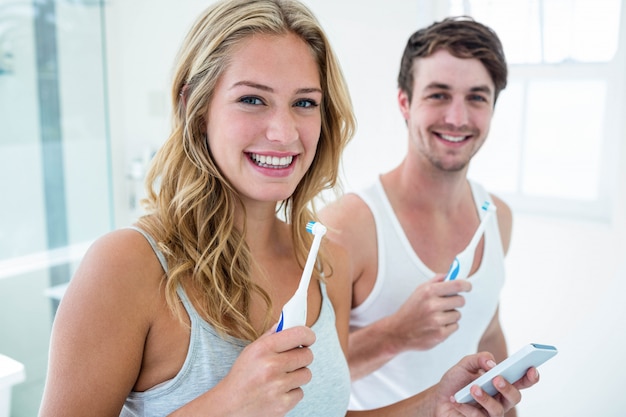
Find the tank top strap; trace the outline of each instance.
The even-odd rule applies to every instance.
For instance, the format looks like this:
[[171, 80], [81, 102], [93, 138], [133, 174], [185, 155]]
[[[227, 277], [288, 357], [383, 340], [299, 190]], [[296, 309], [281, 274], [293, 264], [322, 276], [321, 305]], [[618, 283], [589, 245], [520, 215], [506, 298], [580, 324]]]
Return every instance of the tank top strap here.
[[142, 229], [136, 226], [129, 226], [128, 228], [136, 231], [142, 234], [147, 241], [149, 242], [163, 269], [166, 274], [168, 273], [168, 267], [166, 259], [164, 255], [160, 249], [159, 249], [158, 245], [152, 236]]
[[[161, 265], [166, 274], [168, 273], [168, 265], [164, 254], [159, 248], [157, 243], [151, 235], [142, 229], [136, 226], [129, 226], [128, 228], [132, 229], [142, 234], [151, 246]], [[181, 300], [184, 306], [192, 321], [196, 321], [199, 316], [181, 285], [178, 285], [177, 290], [177, 294]]]

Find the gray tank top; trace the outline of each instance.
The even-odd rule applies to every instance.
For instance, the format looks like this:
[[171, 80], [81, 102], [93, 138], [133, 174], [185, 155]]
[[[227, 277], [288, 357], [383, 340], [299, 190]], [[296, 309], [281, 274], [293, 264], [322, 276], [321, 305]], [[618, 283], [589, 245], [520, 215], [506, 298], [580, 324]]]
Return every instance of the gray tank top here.
[[[156, 417], [167, 415], [209, 390], [225, 377], [240, 353], [249, 342], [231, 337], [219, 335], [215, 329], [198, 315], [183, 289], [179, 286], [178, 294], [190, 318], [191, 326], [189, 349], [183, 366], [175, 377], [143, 392], [130, 392], [119, 417], [144, 416]], [[325, 284], [320, 283], [323, 300], [319, 318], [312, 327], [316, 335], [316, 342], [311, 347], [315, 359], [309, 368], [313, 376], [311, 382], [303, 387], [305, 397], [287, 416], [345, 416], [350, 394], [350, 379], [348, 367], [336, 333], [334, 309], [327, 295]], [[168, 269], [165, 258], [152, 237], [141, 229], [132, 226], [148, 240], [166, 273]]]

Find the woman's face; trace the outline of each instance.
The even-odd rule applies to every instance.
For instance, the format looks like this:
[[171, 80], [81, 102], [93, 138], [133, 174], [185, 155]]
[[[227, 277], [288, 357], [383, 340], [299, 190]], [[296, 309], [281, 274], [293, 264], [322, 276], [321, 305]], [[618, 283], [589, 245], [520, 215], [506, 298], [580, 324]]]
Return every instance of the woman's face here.
[[252, 35], [234, 49], [228, 66], [218, 81], [209, 108], [206, 126], [209, 146], [214, 159], [223, 174], [239, 192], [244, 200], [275, 202], [283, 200], [290, 196], [312, 163], [321, 131], [321, 116], [320, 107], [322, 96], [318, 67], [312, 52], [304, 41], [292, 33], [284, 35]]

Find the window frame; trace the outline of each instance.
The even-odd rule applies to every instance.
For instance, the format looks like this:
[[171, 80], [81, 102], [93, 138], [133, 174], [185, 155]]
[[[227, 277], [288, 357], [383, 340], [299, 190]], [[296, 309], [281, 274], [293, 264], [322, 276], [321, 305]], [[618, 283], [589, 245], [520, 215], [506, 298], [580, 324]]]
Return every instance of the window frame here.
[[[530, 64], [509, 63], [509, 83], [517, 82], [522, 84], [524, 101], [528, 95], [529, 81], [534, 79], [549, 80], [595, 80], [602, 79], [606, 81], [608, 93], [605, 98], [605, 113], [602, 132], [597, 190], [597, 199], [587, 200], [540, 196], [525, 194], [520, 185], [524, 174], [523, 153], [518, 156], [518, 166], [516, 188], [514, 192], [496, 190], [489, 186], [488, 178], [475, 177], [510, 204], [514, 211], [542, 215], [551, 215], [610, 223], [614, 222], [614, 209], [618, 192], [619, 160], [621, 141], [624, 136], [624, 126], [626, 122], [621, 120], [623, 116], [619, 110], [625, 107], [626, 87], [623, 74], [626, 74], [626, 4], [621, 4], [617, 45], [616, 51], [612, 60], [603, 62], [588, 62], [568, 61], [560, 63], [534, 63]], [[450, 4], [444, 5], [435, 1], [430, 2], [421, 0], [420, 4], [430, 3], [427, 7], [436, 21], [450, 15]], [[527, 138], [525, 132], [521, 134], [522, 148]], [[521, 123], [527, 124], [527, 115], [523, 113]], [[523, 102], [521, 107], [526, 109], [527, 103]], [[419, 21], [424, 27], [424, 17]], [[490, 21], [480, 21], [490, 26]], [[489, 163], [487, 158], [480, 163]], [[497, 109], [494, 118], [498, 117]]]

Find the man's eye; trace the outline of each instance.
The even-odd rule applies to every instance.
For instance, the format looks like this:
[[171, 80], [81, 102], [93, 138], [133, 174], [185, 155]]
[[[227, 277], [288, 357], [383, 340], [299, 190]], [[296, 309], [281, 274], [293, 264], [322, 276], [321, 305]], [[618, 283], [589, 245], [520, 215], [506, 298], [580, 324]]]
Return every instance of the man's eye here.
[[487, 100], [486, 98], [480, 95], [472, 95], [468, 98], [472, 101], [482, 102], [486, 102]]
[[312, 107], [316, 107], [319, 105], [318, 104], [315, 100], [305, 99], [303, 100], [298, 100], [295, 104], [296, 107], [302, 107], [307, 108]]
[[241, 103], [255, 105], [261, 105], [263, 104], [262, 100], [261, 100], [257, 97], [249, 96], [245, 96], [247, 97], [242, 97], [240, 100]]
[[437, 100], [442, 100], [446, 98], [446, 95], [442, 93], [434, 93], [429, 96], [429, 98]]

